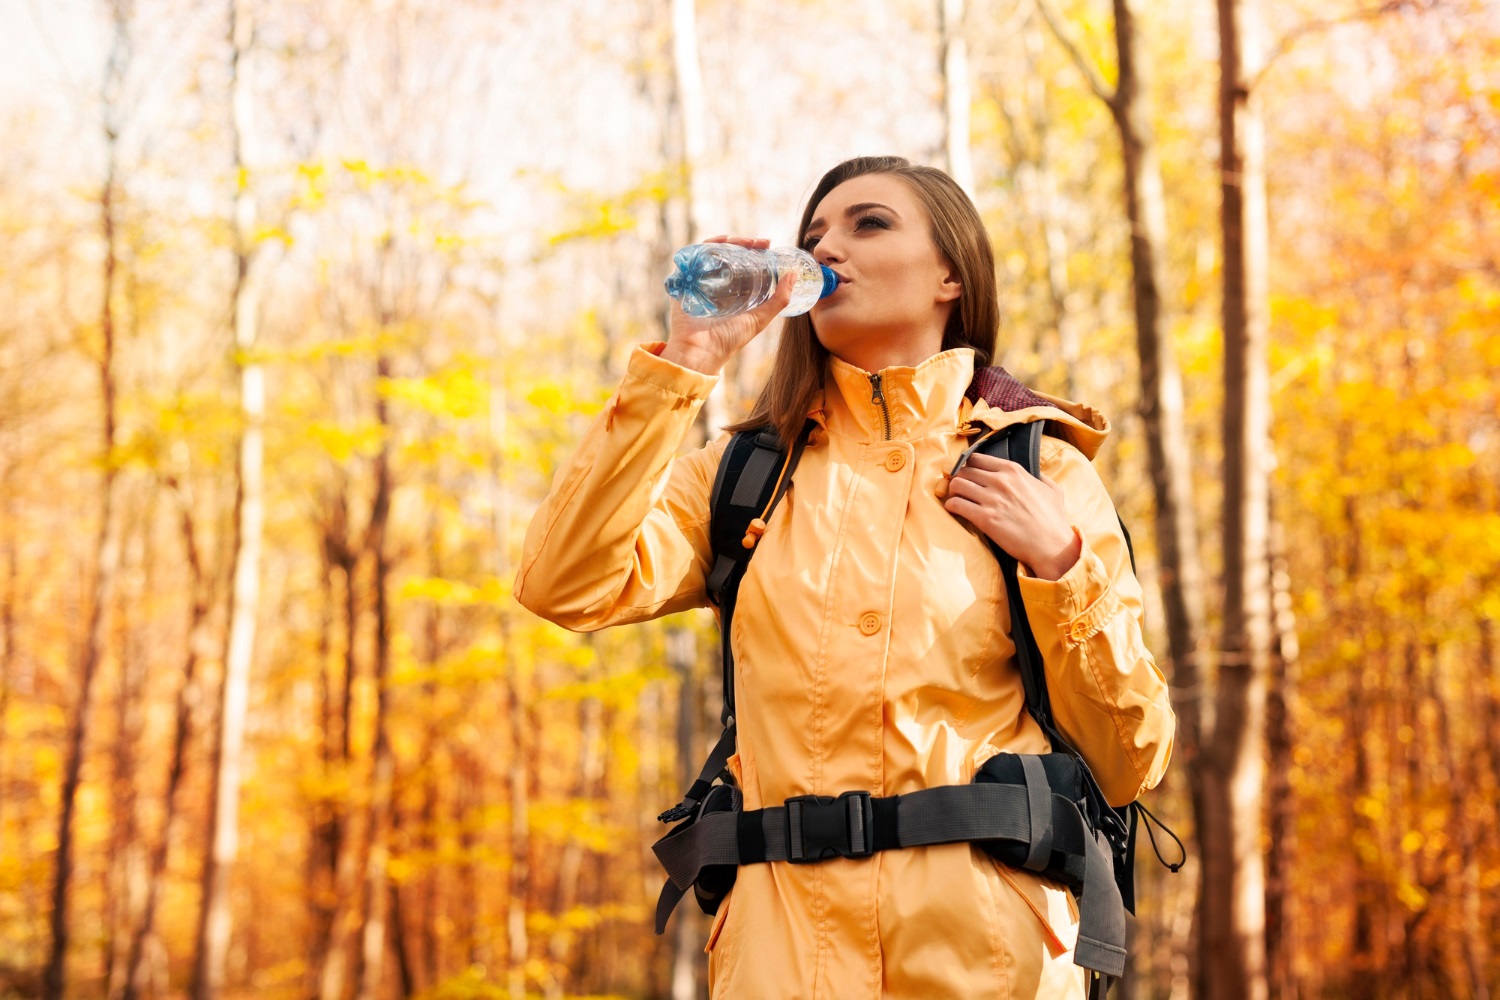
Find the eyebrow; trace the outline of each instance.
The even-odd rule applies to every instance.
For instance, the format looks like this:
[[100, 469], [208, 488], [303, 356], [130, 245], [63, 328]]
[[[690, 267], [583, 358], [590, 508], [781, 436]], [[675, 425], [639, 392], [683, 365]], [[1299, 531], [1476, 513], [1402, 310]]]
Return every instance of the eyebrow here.
[[[899, 220], [899, 213], [884, 204], [872, 202], [865, 202], [849, 206], [844, 212], [845, 217], [851, 217], [869, 209], [878, 208], [889, 212]], [[806, 229], [811, 230], [826, 224], [824, 219], [818, 218], [811, 221]]]

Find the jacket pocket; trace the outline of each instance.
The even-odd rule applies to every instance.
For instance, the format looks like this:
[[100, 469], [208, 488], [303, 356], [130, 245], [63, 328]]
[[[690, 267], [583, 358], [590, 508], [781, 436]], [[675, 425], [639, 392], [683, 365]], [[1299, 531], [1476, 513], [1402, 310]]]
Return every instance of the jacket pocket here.
[[1016, 870], [991, 859], [1002, 880], [1018, 895], [1039, 921], [1050, 953], [1053, 958], [1072, 951], [1077, 941], [1079, 918], [1071, 891], [1059, 884], [1028, 871]]
[[719, 939], [730, 908], [733, 894], [732, 888], [721, 902], [712, 922], [704, 950], [705, 954], [713, 954]]

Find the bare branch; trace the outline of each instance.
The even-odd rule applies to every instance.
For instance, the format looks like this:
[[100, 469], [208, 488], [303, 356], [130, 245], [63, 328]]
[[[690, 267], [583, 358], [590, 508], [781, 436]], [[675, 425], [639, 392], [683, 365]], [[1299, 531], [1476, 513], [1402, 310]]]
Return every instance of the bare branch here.
[[1053, 35], [1064, 48], [1079, 71], [1084, 77], [1095, 96], [1112, 109], [1115, 107], [1117, 92], [1108, 87], [1100, 73], [1066, 32], [1051, 5], [1050, 0], [1034, 0], [1035, 6], [1046, 22]]
[[1265, 61], [1248, 83], [1247, 91], [1252, 92], [1261, 82], [1275, 62], [1287, 53], [1306, 37], [1348, 24], [1373, 20], [1405, 10], [1430, 11], [1441, 5], [1442, 0], [1388, 0], [1380, 4], [1351, 12], [1340, 17], [1324, 19], [1307, 22], [1294, 28], [1281, 38], [1268, 55]]

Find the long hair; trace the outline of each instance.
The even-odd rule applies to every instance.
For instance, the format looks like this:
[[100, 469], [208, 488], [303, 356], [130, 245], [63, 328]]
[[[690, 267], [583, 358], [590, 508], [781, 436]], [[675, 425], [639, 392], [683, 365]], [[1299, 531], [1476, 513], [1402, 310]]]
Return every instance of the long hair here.
[[[840, 163], [823, 176], [808, 199], [798, 227], [796, 245], [803, 245], [815, 208], [831, 190], [850, 179], [867, 174], [885, 174], [901, 178], [912, 187], [928, 213], [932, 240], [943, 258], [956, 269], [962, 288], [957, 308], [950, 313], [942, 343], [942, 351], [966, 346], [975, 350], [975, 369], [988, 365], [995, 352], [999, 320], [999, 308], [992, 248], [980, 217], [971, 200], [950, 176], [935, 168], [913, 164], [900, 156], [857, 157]], [[731, 432], [772, 425], [789, 448], [799, 434], [807, 413], [822, 386], [829, 351], [818, 341], [809, 314], [786, 318], [770, 374], [749, 418], [726, 428]]]

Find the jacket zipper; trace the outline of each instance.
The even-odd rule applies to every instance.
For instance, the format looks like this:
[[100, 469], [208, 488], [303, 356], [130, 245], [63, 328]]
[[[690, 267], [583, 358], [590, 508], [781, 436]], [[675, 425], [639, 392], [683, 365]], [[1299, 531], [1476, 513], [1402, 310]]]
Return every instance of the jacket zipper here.
[[879, 404], [884, 424], [884, 435], [886, 441], [892, 438], [890, 412], [882, 388], [882, 376], [878, 374], [869, 375], [872, 386], [872, 403]]

